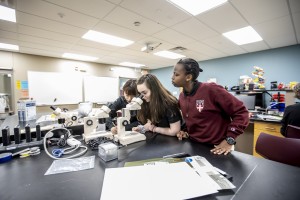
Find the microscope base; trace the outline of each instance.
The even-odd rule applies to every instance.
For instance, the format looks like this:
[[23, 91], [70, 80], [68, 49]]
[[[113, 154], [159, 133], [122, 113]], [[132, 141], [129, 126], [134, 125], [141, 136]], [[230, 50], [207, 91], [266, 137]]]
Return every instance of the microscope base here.
[[145, 135], [138, 132], [132, 131], [126, 131], [124, 136], [115, 135], [114, 137], [116, 141], [120, 141], [118, 142], [122, 144], [122, 145], [126, 145], [137, 142], [141, 141], [146, 140], [146, 136]]
[[85, 142], [90, 141], [88, 140], [94, 139], [100, 137], [104, 137], [112, 139], [113, 137], [112, 133], [111, 132], [101, 131], [100, 132], [96, 132], [87, 134], [84, 134], [82, 135]]

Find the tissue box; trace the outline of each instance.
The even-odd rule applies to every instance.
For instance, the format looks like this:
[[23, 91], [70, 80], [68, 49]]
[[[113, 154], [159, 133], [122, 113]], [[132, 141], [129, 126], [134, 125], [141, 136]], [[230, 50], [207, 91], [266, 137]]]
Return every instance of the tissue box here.
[[105, 162], [108, 161], [113, 160], [118, 158], [118, 146], [110, 142], [106, 143], [104, 143], [99, 145], [98, 148], [98, 153], [99, 157], [105, 161]]

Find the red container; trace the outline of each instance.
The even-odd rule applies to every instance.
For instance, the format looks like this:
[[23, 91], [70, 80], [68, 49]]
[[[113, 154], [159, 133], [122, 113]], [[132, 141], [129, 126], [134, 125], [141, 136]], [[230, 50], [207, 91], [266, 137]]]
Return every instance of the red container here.
[[272, 97], [275, 101], [281, 102], [285, 102], [285, 94], [273, 94]]

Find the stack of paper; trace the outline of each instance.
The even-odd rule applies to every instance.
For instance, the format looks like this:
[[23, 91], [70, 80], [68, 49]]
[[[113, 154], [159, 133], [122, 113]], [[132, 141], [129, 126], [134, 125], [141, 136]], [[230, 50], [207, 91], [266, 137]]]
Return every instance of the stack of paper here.
[[200, 175], [196, 174], [194, 169], [190, 167], [184, 162], [179, 162], [166, 165], [155, 165], [115, 168], [106, 169], [101, 196], [101, 200], [118, 200], [122, 199], [139, 200], [143, 199], [144, 200], [163, 200], [167, 199], [178, 200], [187, 199], [212, 194], [218, 192], [214, 182], [204, 173]]

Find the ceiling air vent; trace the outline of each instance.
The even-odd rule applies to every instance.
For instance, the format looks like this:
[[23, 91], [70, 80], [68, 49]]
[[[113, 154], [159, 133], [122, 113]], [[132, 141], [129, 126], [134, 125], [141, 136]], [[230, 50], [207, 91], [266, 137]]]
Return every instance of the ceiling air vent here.
[[187, 50], [185, 47], [178, 46], [170, 49], [169, 50], [169, 51], [178, 52], [179, 53], [183, 52]]

